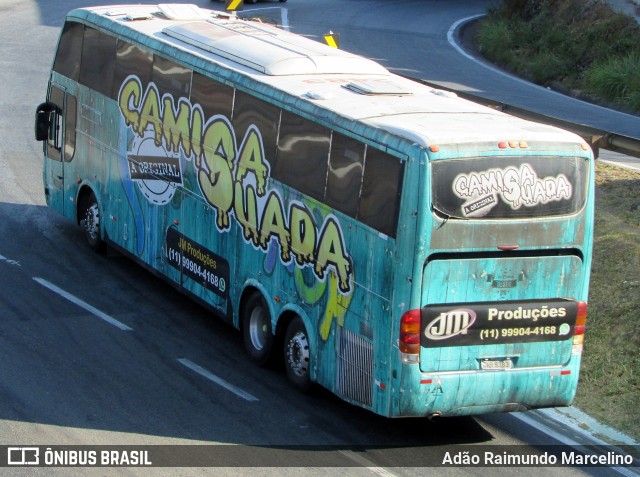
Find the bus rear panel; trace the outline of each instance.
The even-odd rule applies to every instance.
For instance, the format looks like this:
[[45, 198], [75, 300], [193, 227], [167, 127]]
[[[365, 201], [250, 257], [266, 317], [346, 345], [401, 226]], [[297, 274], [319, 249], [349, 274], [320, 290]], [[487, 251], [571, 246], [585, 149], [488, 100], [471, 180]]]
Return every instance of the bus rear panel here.
[[550, 145], [527, 145], [527, 156], [507, 155], [497, 147], [485, 157], [432, 159], [426, 209], [417, 234], [425, 241], [424, 252], [415, 256], [414, 296], [418, 306], [401, 316], [399, 340], [403, 370], [400, 398], [392, 413], [400, 415], [460, 415], [568, 405], [573, 399], [577, 384], [586, 313], [593, 211], [589, 185], [593, 164], [585, 150], [576, 146], [575, 156], [564, 156], [546, 151], [541, 155], [535, 151], [548, 149]]

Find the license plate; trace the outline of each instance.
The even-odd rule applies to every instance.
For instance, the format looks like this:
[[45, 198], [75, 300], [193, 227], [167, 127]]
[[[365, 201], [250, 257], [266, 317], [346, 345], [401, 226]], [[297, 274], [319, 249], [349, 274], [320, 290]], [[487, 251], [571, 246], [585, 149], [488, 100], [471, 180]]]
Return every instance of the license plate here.
[[486, 370], [511, 369], [513, 366], [513, 361], [510, 359], [490, 360], [489, 359], [480, 361], [481, 369]]

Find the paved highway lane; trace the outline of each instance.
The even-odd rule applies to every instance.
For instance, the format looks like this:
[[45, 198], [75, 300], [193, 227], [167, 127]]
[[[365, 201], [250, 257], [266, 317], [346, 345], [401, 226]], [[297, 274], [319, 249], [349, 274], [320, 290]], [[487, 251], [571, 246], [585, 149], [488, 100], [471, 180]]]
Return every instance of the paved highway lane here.
[[[78, 228], [43, 206], [40, 145], [33, 140], [33, 111], [44, 98], [47, 75], [64, 12], [75, 6], [110, 2], [84, 1], [28, 1], [0, 0], [0, 86], [0, 351], [0, 444], [76, 445], [81, 444], [240, 444], [269, 449], [282, 445], [333, 446], [339, 450], [328, 457], [333, 463], [347, 466], [346, 475], [424, 475], [425, 469], [415, 468], [416, 456], [438, 455], [451, 444], [547, 444], [552, 442], [546, 435], [509, 416], [492, 419], [459, 418], [432, 422], [414, 419], [390, 421], [352, 407], [323, 391], [305, 397], [292, 391], [279, 370], [262, 370], [248, 363], [243, 351], [240, 335], [177, 292], [127, 259], [90, 253]], [[376, 6], [379, 15], [392, 15], [383, 2], [344, 1], [343, 22], [353, 21], [354, 33], [342, 35], [347, 47], [352, 37], [363, 49], [371, 35], [370, 21], [386, 42], [395, 37], [392, 24], [384, 28], [369, 5]], [[306, 34], [322, 34], [337, 16], [322, 5], [336, 5], [328, 1], [290, 1], [289, 19], [305, 23]], [[446, 469], [446, 475], [512, 475], [512, 469]], [[580, 469], [536, 469], [536, 475], [584, 475]], [[293, 469], [275, 470], [261, 469], [262, 475], [300, 475]], [[335, 469], [315, 469], [310, 475], [335, 475]], [[237, 469], [216, 470], [220, 474], [236, 475]], [[613, 471], [589, 471], [595, 475], [616, 475]], [[280, 8], [278, 2], [259, 6]], [[191, 475], [183, 468], [174, 475]], [[159, 475], [167, 475], [161, 468], [153, 470]], [[62, 468], [61, 476], [74, 473]], [[448, 20], [448, 10], [438, 15]], [[433, 32], [423, 36], [440, 38]], [[56, 473], [48, 468], [44, 475]]]

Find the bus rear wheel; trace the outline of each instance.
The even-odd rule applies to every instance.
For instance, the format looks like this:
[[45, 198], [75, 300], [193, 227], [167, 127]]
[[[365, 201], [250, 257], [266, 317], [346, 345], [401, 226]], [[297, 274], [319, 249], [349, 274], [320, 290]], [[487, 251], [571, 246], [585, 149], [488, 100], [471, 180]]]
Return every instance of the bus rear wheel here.
[[264, 299], [261, 294], [256, 292], [250, 296], [243, 308], [242, 317], [242, 324], [244, 343], [246, 351], [252, 360], [260, 366], [265, 366], [269, 364], [272, 353], [274, 338], [271, 329], [271, 320], [268, 308]]
[[95, 194], [91, 191], [82, 202], [82, 206], [79, 214], [81, 218], [80, 225], [82, 228], [87, 242], [90, 248], [95, 251], [101, 251], [103, 247], [103, 242], [101, 236], [101, 213]]
[[284, 350], [284, 361], [286, 373], [289, 381], [294, 387], [302, 392], [308, 392], [312, 384], [310, 374], [311, 359], [309, 341], [307, 332], [303, 322], [299, 317], [295, 317], [289, 324], [285, 333]]

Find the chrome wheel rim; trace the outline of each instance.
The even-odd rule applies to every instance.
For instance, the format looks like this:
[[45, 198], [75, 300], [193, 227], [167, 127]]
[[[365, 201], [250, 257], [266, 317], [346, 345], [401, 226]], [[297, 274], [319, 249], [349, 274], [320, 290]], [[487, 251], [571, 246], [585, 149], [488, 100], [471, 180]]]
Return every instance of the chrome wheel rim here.
[[262, 350], [266, 345], [269, 332], [269, 327], [266, 318], [266, 314], [263, 309], [257, 307], [252, 310], [249, 322], [249, 336], [253, 347], [257, 350]]
[[287, 358], [290, 369], [296, 376], [303, 376], [307, 374], [308, 370], [310, 354], [309, 353], [309, 347], [306, 335], [302, 332], [297, 332], [290, 340], [287, 349]]
[[98, 205], [94, 203], [87, 209], [85, 215], [84, 228], [87, 235], [91, 240], [95, 240], [99, 237], [100, 229], [100, 214], [99, 210]]

